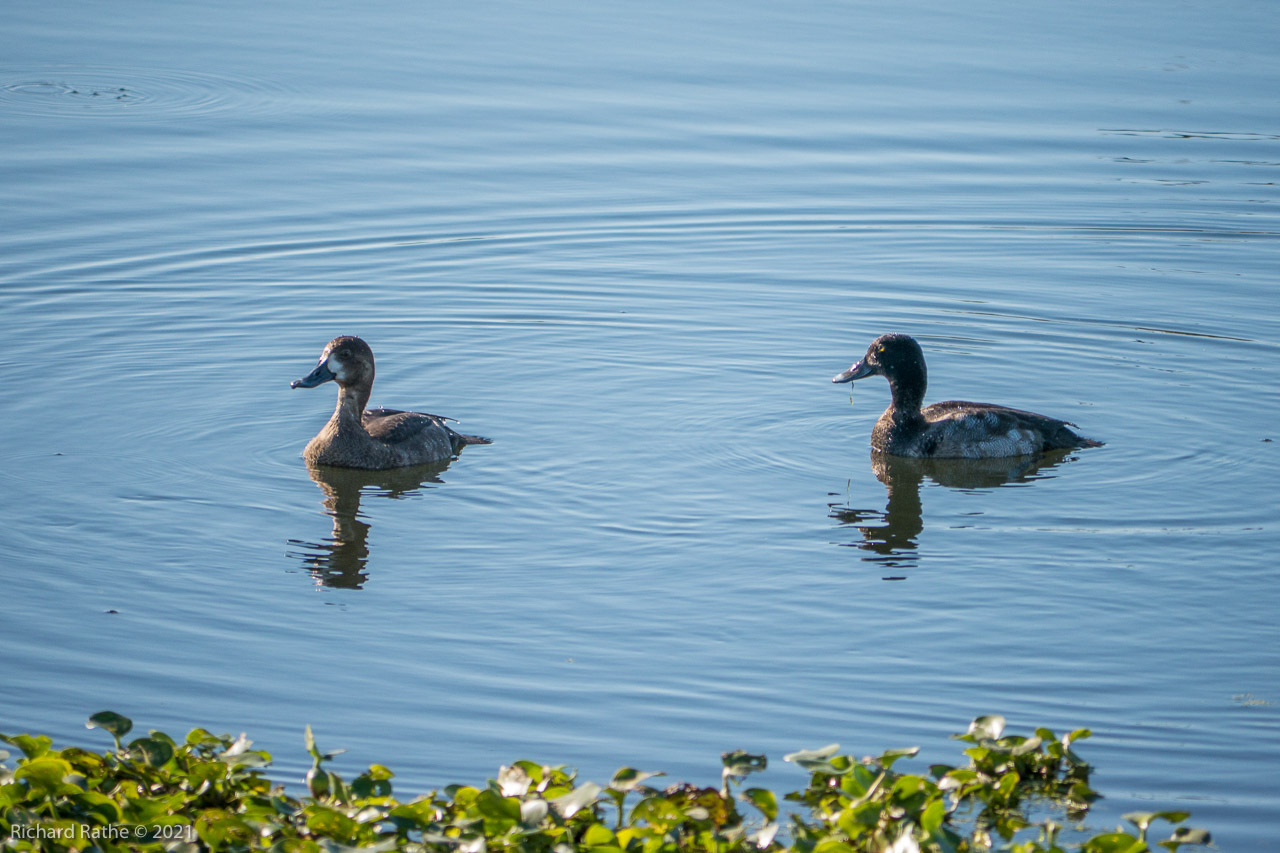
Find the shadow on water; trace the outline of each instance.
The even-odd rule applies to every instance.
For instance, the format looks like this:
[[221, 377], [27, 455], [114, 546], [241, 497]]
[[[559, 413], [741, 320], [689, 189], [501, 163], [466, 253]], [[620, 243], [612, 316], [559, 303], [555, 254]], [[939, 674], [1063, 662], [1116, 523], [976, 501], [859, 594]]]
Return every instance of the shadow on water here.
[[[1047, 452], [1043, 455], [980, 459], [924, 459], [903, 457], [874, 452], [871, 456], [873, 471], [888, 492], [885, 510], [856, 508], [829, 503], [830, 517], [838, 521], [841, 528], [854, 527], [861, 533], [861, 540], [836, 543], [844, 547], [857, 547], [869, 553], [862, 559], [888, 569], [908, 569], [916, 567], [918, 539], [924, 528], [920, 488], [926, 478], [941, 486], [960, 490], [989, 489], [1052, 477], [1051, 469], [1074, 459], [1070, 449]], [[883, 579], [902, 580], [904, 576], [894, 574]]]
[[319, 544], [290, 538], [288, 556], [299, 560], [322, 586], [359, 590], [367, 579], [366, 567], [369, 556], [368, 535], [371, 527], [359, 509], [363, 495], [400, 499], [420, 494], [421, 490], [444, 483], [440, 476], [448, 467], [451, 460], [441, 462], [388, 470], [373, 471], [318, 465], [308, 465], [309, 474], [324, 493], [322, 504], [332, 520], [332, 536]]

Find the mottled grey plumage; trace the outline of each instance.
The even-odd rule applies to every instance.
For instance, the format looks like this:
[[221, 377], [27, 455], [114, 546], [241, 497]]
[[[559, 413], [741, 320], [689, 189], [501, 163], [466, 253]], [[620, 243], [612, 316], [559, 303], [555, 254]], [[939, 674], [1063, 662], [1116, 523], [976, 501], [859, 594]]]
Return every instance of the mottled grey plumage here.
[[315, 369], [305, 377], [291, 383], [291, 387], [314, 387], [331, 380], [339, 385], [338, 402], [332, 417], [304, 449], [304, 457], [308, 463], [367, 469], [387, 469], [452, 459], [466, 444], [489, 444], [488, 439], [456, 432], [446, 425], [442, 417], [425, 413], [386, 409], [364, 410], [370, 395], [375, 373], [373, 354], [367, 343], [358, 337], [342, 336], [331, 341], [325, 348]]
[[962, 401], [948, 401], [921, 408], [927, 385], [927, 373], [923, 353], [917, 342], [907, 335], [889, 334], [878, 338], [872, 343], [863, 359], [833, 378], [833, 382], [848, 382], [874, 375], [884, 375], [890, 384], [893, 401], [874, 426], [871, 443], [874, 450], [900, 456], [942, 458], [988, 458], [1036, 454], [1048, 449], [1102, 446], [1100, 442], [1081, 437], [1071, 430], [1068, 422], [1021, 410], [995, 405]]

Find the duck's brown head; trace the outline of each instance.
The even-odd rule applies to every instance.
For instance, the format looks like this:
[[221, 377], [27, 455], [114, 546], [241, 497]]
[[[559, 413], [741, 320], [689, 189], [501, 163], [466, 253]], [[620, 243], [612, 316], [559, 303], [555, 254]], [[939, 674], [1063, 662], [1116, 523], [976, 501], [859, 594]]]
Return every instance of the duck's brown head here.
[[316, 366], [309, 374], [290, 383], [292, 388], [312, 388], [331, 380], [343, 387], [368, 387], [372, 385], [375, 373], [374, 357], [371, 348], [361, 338], [353, 336], [340, 336], [329, 342], [323, 350]]

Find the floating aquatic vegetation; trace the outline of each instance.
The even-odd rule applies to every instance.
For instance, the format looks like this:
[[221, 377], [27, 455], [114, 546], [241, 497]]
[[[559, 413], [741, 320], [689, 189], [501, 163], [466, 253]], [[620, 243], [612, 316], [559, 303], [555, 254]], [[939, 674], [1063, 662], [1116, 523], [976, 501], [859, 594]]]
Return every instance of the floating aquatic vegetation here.
[[393, 797], [392, 770], [376, 764], [349, 782], [323, 766], [338, 753], [321, 753], [308, 726], [304, 741], [314, 764], [306, 776], [307, 795], [295, 796], [263, 774], [271, 758], [248, 739], [194, 729], [181, 744], [158, 730], [125, 743], [133, 721], [114, 712], [100, 712], [86, 724], [110, 733], [115, 747], [98, 754], [75, 746], [56, 750], [47, 735], [0, 735], [21, 757], [0, 750], [0, 835], [7, 850], [98, 851], [421, 851], [425, 853], [489, 853], [497, 850], [527, 853], [793, 853], [960, 853], [989, 849], [1001, 842], [1014, 853], [1138, 853], [1152, 849], [1147, 834], [1158, 820], [1176, 825], [1172, 836], [1154, 843], [1175, 852], [1181, 845], [1210, 843], [1209, 833], [1179, 826], [1188, 813], [1168, 811], [1124, 815], [1135, 829], [1120, 829], [1068, 844], [1060, 839], [1062, 826], [1046, 815], [1057, 810], [1077, 820], [1098, 796], [1088, 785], [1090, 767], [1072, 748], [1090, 732], [1081, 729], [1059, 737], [1043, 727], [1029, 737], [1005, 734], [1002, 716], [979, 717], [959, 739], [968, 744], [964, 766], [932, 765], [925, 776], [894, 769], [919, 749], [897, 749], [859, 759], [840, 753], [837, 744], [784, 757], [811, 774], [807, 787], [784, 798], [804, 807], [804, 814], [783, 815], [777, 795], [764, 788], [735, 789], [746, 777], [767, 767], [766, 757], [738, 751], [722, 755], [721, 788], [678, 784], [660, 789], [648, 783], [664, 774], [621, 768], [606, 786], [577, 779], [575, 770], [528, 761], [515, 761], [482, 786], [455, 785], [403, 802]]

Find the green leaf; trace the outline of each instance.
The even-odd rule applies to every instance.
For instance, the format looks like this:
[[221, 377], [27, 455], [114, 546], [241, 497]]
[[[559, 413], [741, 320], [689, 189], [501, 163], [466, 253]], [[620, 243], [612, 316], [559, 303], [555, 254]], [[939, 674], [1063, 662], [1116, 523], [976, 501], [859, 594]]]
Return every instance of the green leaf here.
[[831, 764], [830, 758], [838, 752], [839, 744], [833, 743], [815, 750], [801, 750], [784, 756], [784, 761], [791, 762], [810, 772], [822, 772], [837, 775], [841, 772]]
[[1184, 827], [1177, 827], [1170, 839], [1157, 842], [1171, 851], [1175, 851], [1184, 844], [1208, 846], [1213, 842], [1210, 834], [1207, 830]]
[[995, 740], [999, 739], [1006, 725], [1006, 718], [1000, 715], [986, 715], [974, 719], [970, 724], [967, 734], [980, 740]]
[[589, 847], [595, 847], [607, 845], [611, 845], [615, 843], [615, 834], [605, 826], [601, 824], [592, 824], [582, 836], [582, 843]]
[[351, 790], [358, 798], [365, 799], [373, 797], [385, 798], [391, 796], [392, 790], [390, 779], [394, 774], [382, 765], [371, 765], [369, 770], [355, 778], [351, 784]]
[[1082, 853], [1146, 853], [1149, 849], [1144, 841], [1127, 833], [1115, 832], [1096, 836], [1087, 840], [1081, 847]]
[[229, 773], [229, 768], [221, 762], [202, 761], [189, 768], [188, 776], [196, 786], [218, 782], [226, 778]]
[[466, 809], [474, 802], [480, 791], [472, 786], [451, 785], [445, 789], [446, 793], [453, 801], [458, 808]]
[[1010, 771], [1002, 775], [998, 783], [998, 788], [1002, 795], [1007, 799], [1011, 797], [1015, 792], [1020, 781], [1020, 775], [1015, 771]]
[[684, 819], [684, 812], [673, 803], [666, 796], [657, 795], [644, 798], [633, 808], [630, 816], [632, 823], [645, 823], [659, 832], [664, 832], [679, 824]]
[[941, 827], [946, 815], [946, 802], [941, 799], [933, 799], [921, 814], [920, 819], [921, 828], [931, 835], [937, 833]]
[[220, 757], [224, 760], [235, 758], [249, 751], [252, 745], [252, 741], [248, 739], [246, 733], [241, 733], [227, 748]]
[[305, 725], [304, 741], [305, 747], [309, 754], [318, 762], [324, 759], [317, 749], [316, 743], [313, 732], [309, 724]]
[[919, 753], [920, 747], [912, 747], [903, 749], [894, 749], [888, 750], [882, 753], [878, 760], [881, 766], [887, 770], [899, 759], [913, 757]]
[[1068, 746], [1078, 740], [1083, 740], [1089, 738], [1092, 734], [1091, 730], [1082, 728], [1063, 736], [1062, 741], [1064, 746]]
[[1145, 832], [1149, 825], [1156, 817], [1157, 812], [1130, 812], [1122, 815], [1123, 819], [1135, 825], [1141, 831]]
[[44, 755], [50, 751], [52, 744], [52, 739], [44, 735], [32, 736], [27, 733], [3, 738], [9, 743], [19, 748], [28, 759], [34, 759]]
[[313, 797], [321, 798], [327, 795], [333, 787], [333, 780], [330, 773], [317, 765], [308, 771], [305, 778], [307, 788]]
[[395, 774], [388, 768], [380, 764], [371, 764], [366, 774], [374, 781], [387, 781], [393, 778]]
[[1034, 737], [1025, 739], [1007, 749], [1007, 754], [1013, 757], [1019, 757], [1034, 752], [1039, 749], [1043, 742], [1039, 735]]
[[219, 760], [234, 767], [260, 767], [270, 763], [270, 755], [264, 751], [255, 751], [250, 749], [252, 741], [248, 739], [245, 733], [241, 733], [217, 758]]
[[132, 728], [133, 724], [130, 719], [112, 711], [103, 711], [91, 715], [86, 723], [86, 728], [102, 728], [112, 735], [116, 742], [118, 748], [120, 739], [126, 735]]
[[[979, 774], [976, 770], [969, 768], [947, 768], [937, 783], [940, 789], [948, 790], [966, 785], [972, 784], [979, 779]], [[933, 771], [940, 767], [945, 768], [945, 765], [932, 767]]]
[[428, 799], [417, 799], [410, 803], [404, 803], [394, 806], [388, 813], [390, 817], [405, 820], [410, 822], [420, 829], [426, 827], [440, 818], [440, 809]]
[[50, 795], [61, 792], [64, 786], [63, 779], [73, 772], [71, 765], [60, 758], [48, 755], [43, 755], [37, 758], [30, 759], [16, 769], [13, 779], [27, 781], [32, 787]]
[[520, 801], [512, 797], [505, 797], [488, 789], [479, 792], [475, 800], [474, 805], [477, 811], [486, 818], [492, 820], [508, 821], [512, 823], [519, 822], [521, 818]]
[[569, 793], [550, 801], [560, 815], [566, 819], [571, 817], [583, 808], [594, 803], [603, 790], [600, 786], [592, 782], [586, 782]]
[[174, 750], [170, 743], [153, 737], [135, 739], [128, 747], [131, 754], [135, 753], [141, 758], [143, 762], [152, 767], [160, 767], [168, 763], [174, 755]]
[[224, 745], [223, 739], [216, 736], [202, 728], [194, 728], [186, 735], [186, 744], [193, 746], [215, 747]]
[[151, 729], [149, 732], [149, 736], [154, 739], [162, 741], [166, 743], [172, 747], [177, 748], [176, 742], [167, 734], [161, 731]]
[[350, 840], [359, 825], [353, 820], [335, 809], [317, 805], [313, 805], [308, 808], [306, 824], [309, 829], [323, 836], [340, 840]]
[[628, 767], [624, 767], [616, 771], [608, 787], [616, 791], [631, 791], [635, 789], [648, 779], [666, 775], [662, 772], [647, 772]]
[[779, 809], [776, 796], [772, 791], [761, 788], [751, 788], [742, 792], [742, 798], [753, 805], [763, 814], [767, 821], [776, 821]]
[[903, 775], [896, 778], [892, 786], [894, 802], [900, 802], [907, 798], [936, 789], [931, 781], [916, 775]]
[[745, 776], [753, 772], [761, 771], [767, 768], [767, 757], [763, 755], [749, 754], [741, 749], [721, 754], [723, 767], [722, 776], [727, 777], [738, 777]]
[[1072, 802], [1080, 804], [1080, 806], [1086, 806], [1098, 798], [1098, 794], [1091, 788], [1083, 783], [1075, 783], [1066, 793], [1066, 797]]
[[82, 808], [87, 815], [98, 815], [102, 824], [118, 824], [124, 821], [124, 814], [120, 806], [111, 798], [97, 791], [90, 790], [78, 794], [75, 798], [77, 805]]
[[544, 766], [536, 762], [524, 760], [513, 761], [513, 766], [522, 768], [530, 778], [532, 785], [532, 789], [536, 791], [541, 791], [550, 780], [552, 773], [552, 768]]

